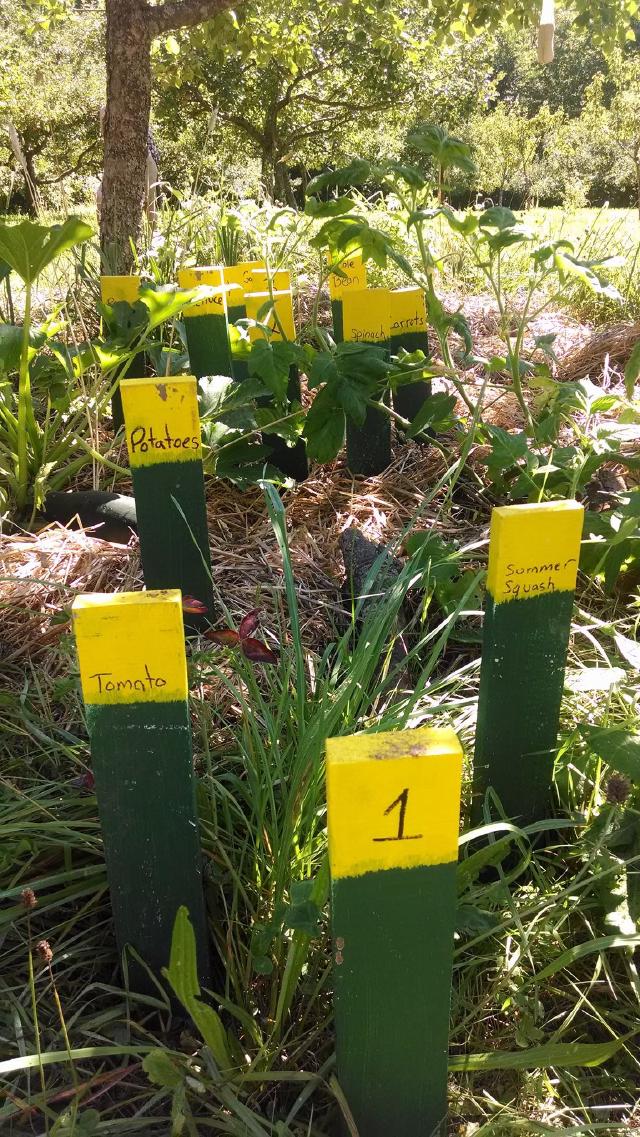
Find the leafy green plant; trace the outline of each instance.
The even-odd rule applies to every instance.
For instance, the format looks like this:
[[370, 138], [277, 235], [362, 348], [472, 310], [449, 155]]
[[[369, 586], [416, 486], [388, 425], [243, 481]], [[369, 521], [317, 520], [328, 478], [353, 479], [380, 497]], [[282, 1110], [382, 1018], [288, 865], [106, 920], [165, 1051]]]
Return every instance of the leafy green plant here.
[[0, 222], [0, 256], [21, 279], [25, 289], [16, 415], [8, 398], [1, 405], [3, 469], [13, 491], [18, 509], [23, 510], [27, 504], [29, 489], [29, 468], [28, 453], [29, 441], [38, 445], [42, 432], [36, 421], [31, 390], [30, 362], [32, 346], [31, 341], [31, 311], [34, 286], [44, 269], [65, 251], [89, 239], [93, 233], [88, 226], [76, 218], [69, 218], [63, 225], [47, 227], [26, 220], [16, 225]]

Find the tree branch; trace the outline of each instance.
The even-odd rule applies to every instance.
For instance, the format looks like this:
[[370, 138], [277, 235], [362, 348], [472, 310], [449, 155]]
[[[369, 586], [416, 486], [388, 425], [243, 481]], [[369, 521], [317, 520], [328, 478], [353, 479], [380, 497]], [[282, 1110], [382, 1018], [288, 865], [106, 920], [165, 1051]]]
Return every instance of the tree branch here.
[[146, 19], [151, 36], [157, 36], [169, 31], [182, 27], [191, 27], [212, 19], [220, 12], [229, 8], [234, 4], [234, 0], [166, 0], [161, 5], [147, 5]]

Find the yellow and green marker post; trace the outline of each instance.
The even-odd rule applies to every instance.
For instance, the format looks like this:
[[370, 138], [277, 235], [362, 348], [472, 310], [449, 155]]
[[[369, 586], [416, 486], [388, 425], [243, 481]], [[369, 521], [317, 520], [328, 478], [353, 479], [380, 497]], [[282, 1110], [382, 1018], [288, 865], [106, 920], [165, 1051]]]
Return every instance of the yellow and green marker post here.
[[225, 292], [222, 266], [204, 266], [178, 270], [178, 282], [181, 289], [191, 289], [203, 285], [211, 286], [216, 290], [212, 295], [185, 307], [183, 312], [191, 372], [197, 379], [212, 375], [232, 376], [232, 369]]
[[327, 802], [332, 905], [332, 941], [338, 1078], [360, 1133], [369, 1137], [440, 1137], [445, 1131], [450, 1000], [455, 919], [462, 752], [456, 734], [450, 729], [422, 729], [327, 739]]
[[332, 315], [334, 338], [336, 343], [343, 341], [343, 299], [346, 292], [361, 291], [367, 288], [367, 271], [361, 255], [353, 252], [337, 262], [333, 257], [331, 263], [336, 264], [340, 271], [341, 276], [334, 272], [330, 273], [328, 280]]
[[[197, 824], [181, 594], [176, 591], [82, 595], [73, 602], [72, 614], [87, 721], [117, 941], [121, 952], [129, 944], [156, 973], [168, 964], [174, 920], [179, 907], [186, 904], [195, 930], [200, 981], [209, 982], [208, 940], [201, 874], [201, 852]], [[129, 962], [133, 989], [152, 987], [143, 969]]]
[[125, 429], [136, 504], [137, 521], [145, 586], [150, 589], [180, 588], [184, 595], [194, 598], [206, 606], [207, 616], [192, 616], [185, 622], [194, 630], [211, 621], [214, 603], [203, 477], [201, 438], [196, 379], [190, 375], [167, 379], [129, 380], [122, 388]]
[[551, 807], [551, 784], [556, 753], [560, 710], [583, 523], [584, 508], [574, 500], [499, 507], [492, 511], [474, 767], [472, 816], [475, 822], [482, 822], [484, 797], [490, 786], [495, 791], [507, 816], [524, 825], [549, 816]]
[[[390, 291], [390, 353], [396, 356], [401, 348], [410, 353], [420, 350], [429, 359], [428, 329], [425, 296], [423, 290], [417, 287], [408, 287]], [[431, 383], [420, 379], [395, 389], [393, 396], [394, 409], [401, 415], [410, 421], [414, 419], [431, 393]]]
[[[245, 315], [270, 329], [270, 341], [275, 342], [285, 340], [295, 341], [296, 333], [292, 297], [290, 290], [275, 290], [273, 286], [271, 292], [244, 292]], [[290, 447], [283, 438], [267, 431], [262, 434], [262, 442], [271, 448], [270, 460], [281, 472], [297, 481], [303, 480], [309, 475], [305, 441], [300, 438]], [[296, 365], [292, 364], [289, 370], [289, 379], [287, 389], [287, 401], [290, 406], [301, 405], [301, 389], [300, 378]], [[264, 337], [265, 333], [258, 327], [249, 327], [249, 337], [252, 343]], [[263, 400], [268, 403], [270, 398]]]
[[[391, 329], [389, 289], [374, 288], [363, 291], [347, 289], [341, 299], [344, 342], [375, 345], [383, 349], [387, 356], [389, 351]], [[368, 406], [364, 423], [360, 428], [348, 418], [346, 432], [347, 466], [352, 473], [368, 476], [382, 472], [391, 463], [391, 419], [385, 412]]]
[[232, 340], [232, 372], [235, 379], [241, 381], [248, 377], [248, 369], [246, 360], [233, 351], [234, 339], [238, 334], [234, 326], [237, 321], [248, 317], [244, 298], [246, 292], [256, 291], [256, 282], [255, 273], [266, 269], [264, 261], [257, 261], [243, 262], [230, 266], [223, 266], [222, 270], [224, 283], [227, 287], [227, 314]]
[[[105, 275], [100, 278], [101, 297], [102, 303], [110, 307], [116, 304], [127, 304], [132, 308], [139, 300], [141, 281], [138, 275], [110, 276]], [[147, 358], [145, 352], [138, 352], [130, 361], [126, 369], [126, 375], [121, 376], [121, 381], [128, 378], [143, 377], [147, 370]], [[112, 419], [113, 428], [116, 433], [123, 425], [123, 416], [120, 386], [118, 385], [114, 391], [111, 399]]]

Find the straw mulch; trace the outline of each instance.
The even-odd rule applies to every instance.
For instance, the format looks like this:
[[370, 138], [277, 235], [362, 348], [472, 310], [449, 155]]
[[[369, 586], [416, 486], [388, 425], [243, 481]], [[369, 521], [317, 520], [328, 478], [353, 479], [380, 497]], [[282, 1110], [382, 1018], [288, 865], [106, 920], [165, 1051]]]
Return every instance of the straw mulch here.
[[[306, 482], [283, 494], [290, 550], [298, 594], [302, 640], [309, 649], [321, 649], [333, 633], [332, 625], [344, 572], [338, 545], [340, 531], [356, 523], [369, 538], [385, 542], [395, 538], [422, 508], [418, 524], [422, 529], [436, 523], [444, 537], [462, 536], [449, 517], [445, 525], [437, 516], [441, 494], [424, 509], [424, 493], [444, 473], [444, 461], [436, 449], [400, 442], [393, 463], [381, 476], [354, 480], [341, 462], [315, 471]], [[112, 592], [142, 588], [136, 537], [127, 548], [54, 524], [35, 535], [21, 534], [4, 538], [0, 547], [0, 596], [4, 661], [19, 664], [27, 657], [38, 656], [38, 666], [50, 666], [41, 653], [56, 652], [60, 635], [70, 629], [63, 617], [78, 592]], [[242, 492], [226, 483], [211, 481], [206, 487], [214, 588], [237, 622], [251, 608], [262, 607], [264, 627], [287, 630], [282, 560], [265, 506], [263, 494], [258, 488]]]
[[578, 381], [587, 377], [597, 381], [603, 374], [607, 375], [614, 368], [623, 369], [635, 345], [640, 338], [640, 322], [614, 325], [602, 331], [593, 334], [583, 343], [563, 357], [560, 363], [558, 377], [564, 381]]

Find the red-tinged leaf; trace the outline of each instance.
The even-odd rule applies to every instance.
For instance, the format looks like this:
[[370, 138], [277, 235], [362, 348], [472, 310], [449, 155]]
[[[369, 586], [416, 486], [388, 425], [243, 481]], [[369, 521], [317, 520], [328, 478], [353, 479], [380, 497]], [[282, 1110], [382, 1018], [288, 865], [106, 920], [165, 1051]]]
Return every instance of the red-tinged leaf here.
[[241, 642], [242, 650], [245, 656], [253, 662], [257, 662], [273, 664], [277, 664], [278, 660], [278, 656], [264, 643], [256, 639], [249, 637], [244, 637]]
[[183, 596], [182, 601], [182, 607], [184, 612], [189, 614], [204, 615], [208, 611], [207, 606], [200, 601], [190, 596]]
[[259, 622], [260, 609], [255, 609], [246, 614], [240, 623], [238, 631], [241, 639], [244, 639], [251, 636], [257, 627]]
[[240, 637], [237, 631], [229, 630], [220, 630], [218, 631], [208, 630], [204, 632], [204, 638], [216, 643], [229, 646], [236, 646], [240, 644]]
[[93, 792], [95, 785], [95, 780], [93, 772], [88, 769], [85, 773], [71, 780], [71, 785], [88, 792]]

